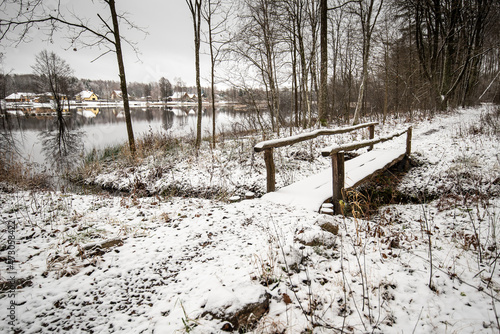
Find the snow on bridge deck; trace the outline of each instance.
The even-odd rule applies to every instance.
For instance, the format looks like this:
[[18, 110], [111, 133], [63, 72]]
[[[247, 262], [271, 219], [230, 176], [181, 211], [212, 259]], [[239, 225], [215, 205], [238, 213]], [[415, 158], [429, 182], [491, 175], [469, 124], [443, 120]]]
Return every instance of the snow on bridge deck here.
[[[325, 201], [332, 197], [333, 188], [332, 181], [332, 168], [330, 167], [319, 173], [270, 193], [265, 194], [262, 198], [269, 201], [279, 204], [283, 204], [317, 212]], [[373, 150], [345, 162], [345, 176], [344, 189], [352, 188], [358, 185], [370, 177], [388, 168], [404, 158], [406, 151], [405, 147], [400, 149], [384, 150]]]

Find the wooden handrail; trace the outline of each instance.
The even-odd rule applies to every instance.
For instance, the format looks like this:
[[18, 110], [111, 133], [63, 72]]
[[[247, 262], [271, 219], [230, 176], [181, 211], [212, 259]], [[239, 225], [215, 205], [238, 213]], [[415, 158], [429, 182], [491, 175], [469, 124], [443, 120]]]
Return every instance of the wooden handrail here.
[[370, 122], [348, 127], [335, 129], [322, 129], [289, 137], [265, 141], [257, 143], [254, 147], [254, 152], [260, 152], [264, 151], [264, 158], [266, 166], [267, 180], [267, 192], [271, 192], [275, 191], [275, 166], [273, 156], [273, 149], [275, 148], [292, 145], [296, 143], [315, 138], [319, 136], [326, 135], [340, 134], [368, 127], [369, 129], [369, 134], [370, 138], [374, 138], [374, 128], [379, 122]]
[[334, 213], [338, 214], [341, 213], [341, 206], [340, 202], [344, 197], [345, 173], [345, 165], [344, 152], [354, 150], [365, 147], [372, 149], [374, 144], [387, 141], [400, 136], [406, 133], [407, 134], [406, 145], [406, 157], [409, 157], [411, 152], [412, 127], [410, 125], [406, 130], [400, 131], [384, 137], [347, 144], [329, 147], [322, 150], [322, 156], [330, 156], [332, 161], [332, 202], [334, 206]]
[[264, 141], [257, 143], [254, 147], [254, 152], [261, 152], [267, 149], [280, 147], [292, 145], [296, 143], [315, 138], [319, 136], [325, 135], [329, 135], [338, 134], [349, 132], [359, 129], [367, 127], [373, 127], [379, 123], [377, 122], [370, 122], [348, 127], [335, 129], [321, 129], [310, 132], [300, 134], [288, 137], [271, 140]]
[[[331, 155], [342, 151], [345, 152], [354, 150], [369, 146], [371, 147], [376, 144], [387, 141], [407, 133], [409, 137], [407, 141], [407, 146], [411, 144], [411, 136], [412, 128], [410, 125], [407, 129], [397, 132], [387, 136], [368, 140], [361, 141], [353, 143], [341, 145], [336, 145], [325, 148], [321, 151], [322, 156], [327, 157]], [[411, 153], [407, 148], [407, 154]], [[411, 151], [411, 145], [410, 148]]]

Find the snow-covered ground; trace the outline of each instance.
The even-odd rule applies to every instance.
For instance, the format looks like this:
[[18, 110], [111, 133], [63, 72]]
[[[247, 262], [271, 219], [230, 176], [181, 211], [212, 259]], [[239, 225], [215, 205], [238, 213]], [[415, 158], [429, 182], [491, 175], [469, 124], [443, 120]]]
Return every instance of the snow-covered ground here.
[[[500, 233], [500, 142], [498, 130], [487, 126], [486, 117], [493, 107], [463, 110], [415, 122], [413, 133], [413, 158], [419, 163], [403, 177], [398, 190], [414, 199], [421, 199], [422, 203], [388, 205], [369, 220], [325, 215], [271, 203], [259, 198], [230, 203], [225, 198], [252, 190], [259, 195], [265, 191], [265, 169], [262, 156], [244, 153], [254, 142], [228, 141], [201, 157], [187, 154], [185, 159], [169, 160], [169, 154], [148, 158], [141, 165], [118, 170], [114, 166], [97, 168], [89, 177], [89, 182], [132, 192], [124, 196], [24, 191], [0, 193], [1, 223], [0, 332], [37, 333], [43, 332], [210, 333], [237, 330], [258, 333], [498, 333], [500, 305], [499, 237]], [[278, 188], [326, 167], [330, 161], [319, 157], [319, 150], [332, 140], [349, 141], [352, 137], [340, 136], [335, 139], [322, 139], [313, 147], [306, 144], [276, 150]], [[388, 124], [375, 130], [383, 134], [393, 131], [395, 126]], [[197, 194], [205, 198], [173, 197], [167, 194], [183, 195]], [[163, 194], [139, 198], [140, 191]], [[380, 146], [402, 145], [403, 139]]]

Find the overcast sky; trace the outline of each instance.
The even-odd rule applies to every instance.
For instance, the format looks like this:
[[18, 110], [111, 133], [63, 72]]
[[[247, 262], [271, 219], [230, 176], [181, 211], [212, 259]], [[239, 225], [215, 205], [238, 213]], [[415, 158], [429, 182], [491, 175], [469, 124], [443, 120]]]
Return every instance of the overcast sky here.
[[[156, 82], [163, 76], [174, 83], [174, 78], [179, 77], [190, 86], [195, 84], [193, 31], [191, 17], [185, 0], [116, 0], [117, 10], [129, 13], [129, 18], [137, 25], [144, 28], [149, 34], [145, 36], [135, 31], [129, 31], [121, 26], [121, 33], [130, 39], [135, 41], [140, 52], [140, 62], [130, 47], [125, 47], [124, 52], [127, 81], [148, 82]], [[40, 32], [34, 31], [31, 36], [32, 41], [13, 47], [2, 44], [0, 50], [5, 54], [4, 65], [5, 72], [21, 74], [32, 73], [31, 67], [34, 63], [36, 54], [45, 49], [53, 51], [69, 63], [75, 72], [75, 76], [80, 78], [113, 80], [118, 81], [118, 71], [115, 53], [110, 53], [94, 62], [90, 61], [100, 55], [102, 50], [96, 49], [79, 49], [75, 52], [71, 47], [68, 51], [69, 43], [62, 38], [57, 38], [53, 44], [42, 41], [47, 38]], [[82, 17], [96, 17], [95, 8], [84, 9], [75, 7], [87, 3], [91, 0], [63, 0], [62, 5], [77, 12], [82, 12]], [[209, 73], [209, 63], [206, 56], [202, 56], [202, 72]], [[101, 15], [107, 18], [110, 14], [105, 10], [101, 10]], [[205, 79], [209, 76], [202, 74], [202, 84], [207, 84]], [[55, 2], [57, 0], [44, 0], [45, 3]]]

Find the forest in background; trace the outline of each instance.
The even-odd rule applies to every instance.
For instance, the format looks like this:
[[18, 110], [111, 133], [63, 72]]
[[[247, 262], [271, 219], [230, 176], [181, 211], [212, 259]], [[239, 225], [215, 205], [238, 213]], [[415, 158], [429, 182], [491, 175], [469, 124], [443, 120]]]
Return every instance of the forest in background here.
[[[442, 110], [459, 106], [475, 105], [480, 102], [500, 103], [500, 39], [500, 3], [492, 0], [455, 1], [387, 0], [332, 1], [320, 0], [240, 0], [236, 2], [223, 0], [186, 0], [187, 5], [192, 4], [194, 29], [202, 43], [200, 52], [212, 54], [212, 66], [217, 69], [215, 81], [225, 87], [232, 87], [223, 94], [226, 99], [248, 104], [255, 108], [262, 108], [262, 102], [272, 115], [273, 129], [285, 120], [280, 114], [293, 112], [295, 125], [307, 127], [317, 123], [343, 119], [347, 121], [354, 115], [399, 113], [410, 113], [414, 110]], [[162, 79], [158, 82], [144, 83], [128, 83], [129, 94], [134, 97], [164, 98], [174, 91], [185, 91], [196, 93], [196, 87], [186, 87], [181, 78]], [[14, 91], [38, 91], [34, 75], [15, 75], [2, 71], [0, 81], [1, 98]], [[120, 82], [74, 78], [74, 91], [89, 89], [105, 98], [113, 91], [120, 88]], [[204, 78], [202, 92], [211, 92], [209, 80]], [[133, 20], [133, 12], [117, 17], [126, 23], [125, 18]]]

